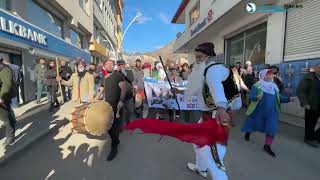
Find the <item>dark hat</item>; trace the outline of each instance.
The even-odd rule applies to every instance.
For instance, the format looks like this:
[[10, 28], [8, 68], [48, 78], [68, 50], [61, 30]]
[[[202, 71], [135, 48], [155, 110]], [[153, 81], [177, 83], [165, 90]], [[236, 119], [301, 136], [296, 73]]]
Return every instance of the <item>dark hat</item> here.
[[83, 64], [84, 67], [86, 67], [86, 62], [84, 60], [80, 59], [78, 59], [76, 63], [77, 67], [79, 64]]
[[118, 59], [120, 60], [117, 60], [116, 64], [118, 65], [122, 65], [126, 64], [124, 60], [122, 59]]
[[210, 42], [206, 42], [206, 43], [199, 44], [195, 49], [195, 51], [198, 51], [203, 53], [209, 56], [216, 56], [214, 49], [214, 44]]

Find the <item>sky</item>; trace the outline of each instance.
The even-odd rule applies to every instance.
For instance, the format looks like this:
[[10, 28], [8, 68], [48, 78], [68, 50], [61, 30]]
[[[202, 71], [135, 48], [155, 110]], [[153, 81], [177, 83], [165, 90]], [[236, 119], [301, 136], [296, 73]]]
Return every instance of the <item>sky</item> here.
[[123, 43], [123, 47], [124, 51], [132, 53], [140, 52], [141, 53], [153, 51], [162, 47], [176, 38], [176, 33], [184, 31], [184, 25], [171, 24], [172, 17], [173, 17], [180, 4], [181, 0], [124, 0], [123, 27], [123, 32], [139, 10], [142, 14], [138, 21], [131, 26], [124, 37]]

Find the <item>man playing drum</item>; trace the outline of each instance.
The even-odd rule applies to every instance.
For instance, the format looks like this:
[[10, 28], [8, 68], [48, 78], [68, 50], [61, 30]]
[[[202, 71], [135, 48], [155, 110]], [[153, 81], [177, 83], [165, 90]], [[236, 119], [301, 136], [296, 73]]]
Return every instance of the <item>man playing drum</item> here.
[[124, 103], [127, 99], [127, 88], [125, 80], [121, 72], [117, 71], [114, 71], [115, 63], [115, 62], [111, 60], [107, 60], [104, 64], [105, 68], [107, 72], [107, 76], [101, 80], [101, 85], [99, 93], [96, 97], [95, 100], [99, 100], [103, 95], [104, 92], [105, 101], [107, 101], [112, 107], [114, 114], [114, 120], [111, 128], [108, 132], [112, 141], [111, 146], [111, 150], [107, 158], [107, 161], [112, 161], [116, 156], [118, 152], [118, 146], [120, 142], [119, 138], [121, 122], [120, 112], [124, 104]]

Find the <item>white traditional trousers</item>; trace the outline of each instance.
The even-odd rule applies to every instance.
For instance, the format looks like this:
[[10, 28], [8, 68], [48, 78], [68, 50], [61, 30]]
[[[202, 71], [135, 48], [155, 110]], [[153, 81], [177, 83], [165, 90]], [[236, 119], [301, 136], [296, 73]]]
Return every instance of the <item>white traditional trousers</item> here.
[[[211, 150], [211, 148], [207, 145], [201, 148], [200, 148], [196, 145], [194, 145], [194, 147], [196, 155], [196, 164], [198, 168], [199, 171], [207, 171], [210, 173], [213, 180], [228, 180], [228, 178], [225, 171], [219, 169], [213, 158]], [[223, 165], [224, 165], [223, 161], [226, 151], [226, 146], [224, 145], [217, 144], [217, 147], [218, 155], [222, 164]]]

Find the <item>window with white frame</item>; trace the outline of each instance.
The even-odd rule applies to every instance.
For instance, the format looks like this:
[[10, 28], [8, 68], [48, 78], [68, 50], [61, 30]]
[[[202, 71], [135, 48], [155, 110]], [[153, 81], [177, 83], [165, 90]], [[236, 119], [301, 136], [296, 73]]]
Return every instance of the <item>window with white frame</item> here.
[[200, 14], [200, 1], [198, 0], [196, 4], [191, 10], [189, 15], [190, 17], [190, 25], [192, 25], [198, 18], [199, 20]]

